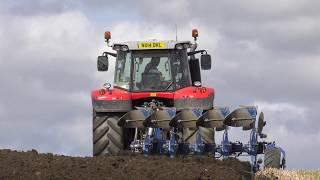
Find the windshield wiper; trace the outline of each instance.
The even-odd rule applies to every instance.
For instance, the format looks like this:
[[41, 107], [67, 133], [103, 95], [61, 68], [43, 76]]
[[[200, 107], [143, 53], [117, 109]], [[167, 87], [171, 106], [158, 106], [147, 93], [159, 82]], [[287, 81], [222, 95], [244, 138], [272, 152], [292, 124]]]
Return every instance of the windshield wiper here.
[[172, 85], [173, 83], [174, 85], [174, 81], [171, 81], [169, 85], [168, 85], [164, 91], [167, 91]]

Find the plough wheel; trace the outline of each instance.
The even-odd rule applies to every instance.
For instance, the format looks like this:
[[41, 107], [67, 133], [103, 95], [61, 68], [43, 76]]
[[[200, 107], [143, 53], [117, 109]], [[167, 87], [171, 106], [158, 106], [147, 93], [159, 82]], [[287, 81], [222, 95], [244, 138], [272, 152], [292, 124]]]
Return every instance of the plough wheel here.
[[280, 149], [274, 148], [276, 149], [267, 150], [269, 149], [265, 150], [264, 161], [264, 168], [275, 168], [280, 169], [281, 165], [280, 163], [281, 153]]
[[96, 156], [106, 154], [115, 154], [122, 150], [124, 145], [123, 142], [123, 129], [117, 125], [117, 124], [119, 117], [114, 113], [107, 113], [99, 114], [94, 111], [93, 114], [93, 156]]

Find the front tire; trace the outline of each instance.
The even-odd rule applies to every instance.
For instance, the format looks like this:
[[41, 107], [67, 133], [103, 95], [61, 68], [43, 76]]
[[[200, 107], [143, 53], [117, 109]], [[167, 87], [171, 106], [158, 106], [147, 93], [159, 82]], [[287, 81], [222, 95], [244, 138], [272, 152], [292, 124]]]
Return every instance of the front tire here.
[[105, 154], [112, 154], [112, 155], [116, 154], [121, 150], [124, 148], [123, 137], [123, 129], [117, 125], [119, 117], [117, 114], [113, 113], [96, 113], [94, 110], [93, 115], [93, 156], [97, 156]]

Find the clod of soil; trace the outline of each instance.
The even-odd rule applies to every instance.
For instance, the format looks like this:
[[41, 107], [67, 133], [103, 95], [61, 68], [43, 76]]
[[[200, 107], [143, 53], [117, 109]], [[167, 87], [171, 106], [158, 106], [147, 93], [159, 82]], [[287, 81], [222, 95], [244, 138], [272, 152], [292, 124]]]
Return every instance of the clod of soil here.
[[182, 156], [174, 158], [170, 158], [165, 156], [154, 156], [146, 157], [139, 155], [128, 153], [124, 153], [115, 156], [87, 157], [71, 157], [60, 155], [54, 155], [50, 153], [46, 154], [40, 154], [35, 150], [24, 152], [20, 152], [8, 150], [0, 150], [0, 179], [33, 179], [37, 180], [48, 179], [84, 179], [88, 180], [103, 179], [251, 179], [250, 166], [248, 162], [242, 162], [236, 159], [230, 159], [222, 161], [209, 157], [187, 156]]

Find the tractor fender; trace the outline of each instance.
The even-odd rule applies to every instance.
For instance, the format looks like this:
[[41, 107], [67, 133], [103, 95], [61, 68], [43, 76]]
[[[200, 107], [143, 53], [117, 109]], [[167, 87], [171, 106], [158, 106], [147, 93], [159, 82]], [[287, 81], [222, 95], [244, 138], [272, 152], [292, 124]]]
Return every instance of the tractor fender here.
[[131, 96], [129, 92], [119, 89], [115, 88], [111, 90], [101, 89], [100, 89], [92, 91], [91, 96], [93, 109], [97, 112], [126, 112], [131, 110], [132, 109], [132, 105]]
[[174, 99], [174, 107], [178, 110], [188, 109], [193, 108], [199, 108], [205, 110], [211, 109], [213, 108], [214, 96], [214, 90], [213, 88], [201, 87], [187, 87], [189, 88], [184, 88], [179, 90], [175, 92]]

